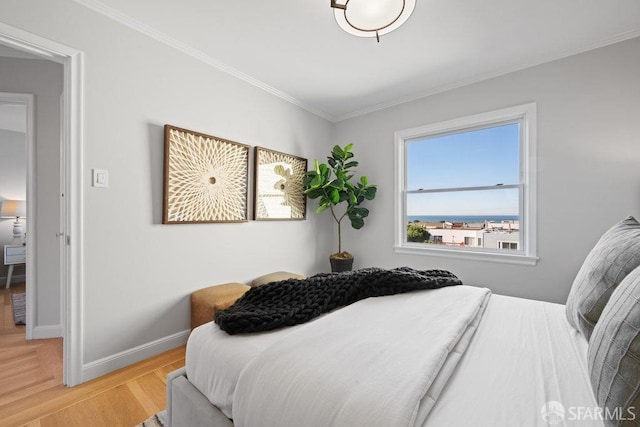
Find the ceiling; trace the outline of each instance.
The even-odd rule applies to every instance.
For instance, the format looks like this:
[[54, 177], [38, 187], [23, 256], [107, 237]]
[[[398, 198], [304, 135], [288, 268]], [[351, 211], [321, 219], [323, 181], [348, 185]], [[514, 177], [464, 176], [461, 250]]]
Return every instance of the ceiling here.
[[239, 1], [193, 0], [74, 0], [84, 5], [182, 50], [327, 119], [337, 121], [466, 84], [631, 38], [640, 36], [640, 0], [418, 0], [413, 14], [402, 27], [377, 41], [348, 35], [336, 25], [329, 0], [245, 0]]

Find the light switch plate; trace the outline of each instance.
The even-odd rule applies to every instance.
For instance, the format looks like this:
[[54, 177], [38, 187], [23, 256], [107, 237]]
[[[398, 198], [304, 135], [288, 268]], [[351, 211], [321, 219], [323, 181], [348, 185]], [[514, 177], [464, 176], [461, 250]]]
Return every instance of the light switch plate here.
[[107, 188], [109, 185], [109, 175], [108, 170], [102, 169], [92, 169], [92, 183], [93, 187], [98, 187]]

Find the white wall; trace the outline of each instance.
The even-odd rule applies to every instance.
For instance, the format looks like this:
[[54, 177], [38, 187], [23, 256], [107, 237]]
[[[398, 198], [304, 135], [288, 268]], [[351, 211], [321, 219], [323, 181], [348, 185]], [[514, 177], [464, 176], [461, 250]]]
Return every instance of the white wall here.
[[[330, 227], [328, 217], [318, 217], [309, 209], [306, 221], [268, 221], [227, 224], [162, 225], [163, 171], [163, 124], [170, 124], [255, 146], [261, 146], [311, 159], [324, 155], [332, 140], [331, 123], [129, 28], [89, 10], [70, 0], [34, 1], [4, 1], [1, 21], [84, 52], [84, 179], [83, 186], [84, 256], [82, 292], [83, 380], [95, 376], [144, 356], [137, 348], [174, 336], [187, 337], [183, 334], [189, 327], [189, 293], [202, 287], [232, 281], [247, 282], [259, 275], [278, 270], [286, 270], [307, 274], [323, 269], [331, 246], [331, 237], [318, 231]], [[109, 169], [110, 188], [90, 187], [91, 168]]]
[[[55, 236], [59, 229], [59, 179], [60, 127], [60, 97], [63, 85], [63, 70], [61, 65], [47, 60], [40, 60], [9, 58], [0, 58], [0, 92], [28, 93], [34, 94], [36, 177], [35, 185], [36, 191], [37, 241], [35, 241], [35, 270], [37, 287], [36, 296], [34, 335], [38, 336], [40, 330], [60, 331], [60, 303], [59, 238]], [[33, 219], [27, 218], [24, 223], [26, 228], [26, 222]], [[27, 171], [23, 168], [23, 175]]]
[[[358, 231], [348, 229], [345, 246], [356, 256], [355, 267], [408, 265], [418, 268], [446, 268], [459, 275], [465, 283], [489, 287], [497, 293], [564, 303], [575, 275], [585, 256], [603, 232], [616, 222], [631, 214], [640, 217], [640, 133], [638, 126], [640, 110], [640, 38], [624, 42], [439, 94], [338, 123], [335, 132], [335, 143], [352, 142], [362, 170], [380, 188], [365, 227]], [[393, 252], [393, 135], [395, 131], [525, 103], [537, 101], [538, 113], [538, 243], [540, 262], [532, 267], [397, 254]]]
[[[26, 142], [24, 133], [0, 129], [0, 201], [5, 200], [26, 200]], [[0, 248], [7, 244], [11, 244], [13, 237], [13, 224], [16, 219], [8, 219], [0, 218]], [[0, 267], [0, 287], [4, 287], [4, 281], [6, 277], [8, 267], [3, 264]], [[24, 267], [18, 264], [14, 269], [14, 275], [24, 275]], [[26, 230], [26, 220], [22, 219], [21, 222]]]

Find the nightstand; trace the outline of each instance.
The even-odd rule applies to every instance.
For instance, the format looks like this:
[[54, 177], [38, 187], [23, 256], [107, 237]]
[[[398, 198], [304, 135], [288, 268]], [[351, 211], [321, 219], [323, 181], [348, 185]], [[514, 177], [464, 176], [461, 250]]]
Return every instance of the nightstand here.
[[4, 264], [9, 266], [8, 272], [7, 274], [6, 289], [9, 289], [14, 267], [17, 264], [26, 264], [26, 248], [25, 244], [19, 244], [17, 245], [4, 245]]

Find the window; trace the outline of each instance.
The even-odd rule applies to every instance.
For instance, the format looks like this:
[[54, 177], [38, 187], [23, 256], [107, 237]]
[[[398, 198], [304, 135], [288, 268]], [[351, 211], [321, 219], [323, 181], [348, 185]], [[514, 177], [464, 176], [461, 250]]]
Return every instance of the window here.
[[[536, 104], [533, 103], [396, 132], [395, 136], [396, 170], [395, 209], [395, 252], [499, 261], [533, 265], [536, 261], [535, 225], [536, 221], [535, 200]], [[425, 228], [432, 237], [428, 240], [417, 242], [407, 240], [407, 227], [409, 223]]]
[[503, 249], [508, 249], [517, 250], [518, 248], [518, 242], [513, 242], [499, 241], [498, 244], [498, 248]]

